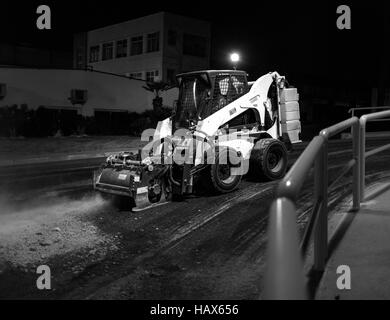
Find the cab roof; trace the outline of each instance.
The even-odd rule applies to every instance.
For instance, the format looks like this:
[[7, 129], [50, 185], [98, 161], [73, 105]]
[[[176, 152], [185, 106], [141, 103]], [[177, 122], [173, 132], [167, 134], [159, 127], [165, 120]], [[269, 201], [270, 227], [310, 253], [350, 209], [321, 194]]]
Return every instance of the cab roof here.
[[198, 70], [200, 71], [196, 71], [178, 74], [176, 77], [182, 77], [196, 75], [201, 74], [205, 74], [205, 73], [210, 77], [223, 74], [230, 75], [241, 75], [247, 76], [247, 74], [245, 71], [239, 70]]

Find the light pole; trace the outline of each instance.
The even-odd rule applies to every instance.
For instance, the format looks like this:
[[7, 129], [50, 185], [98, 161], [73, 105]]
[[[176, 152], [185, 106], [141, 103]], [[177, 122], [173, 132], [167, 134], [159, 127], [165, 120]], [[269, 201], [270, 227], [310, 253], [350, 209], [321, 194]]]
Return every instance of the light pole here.
[[240, 55], [237, 53], [233, 53], [230, 55], [230, 59], [233, 65], [234, 70], [238, 69], [237, 68], [238, 63], [240, 60]]

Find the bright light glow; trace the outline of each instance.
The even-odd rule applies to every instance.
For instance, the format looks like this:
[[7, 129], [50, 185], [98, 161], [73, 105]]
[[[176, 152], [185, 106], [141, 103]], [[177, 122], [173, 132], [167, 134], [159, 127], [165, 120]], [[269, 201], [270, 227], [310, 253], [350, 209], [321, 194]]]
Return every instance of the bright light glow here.
[[237, 53], [232, 53], [230, 56], [231, 61], [235, 63], [239, 62], [240, 58], [239, 54]]

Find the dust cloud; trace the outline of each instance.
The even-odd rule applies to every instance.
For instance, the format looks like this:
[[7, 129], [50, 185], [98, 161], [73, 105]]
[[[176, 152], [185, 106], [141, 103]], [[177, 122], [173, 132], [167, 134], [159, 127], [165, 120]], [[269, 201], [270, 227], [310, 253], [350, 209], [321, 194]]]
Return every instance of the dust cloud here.
[[15, 204], [7, 198], [3, 196], [0, 196], [0, 234], [7, 234], [16, 232], [21, 229], [41, 225], [46, 225], [54, 223], [66, 215], [79, 215], [95, 211], [102, 208], [108, 203], [98, 194], [89, 194], [78, 199], [74, 199], [65, 196], [61, 197], [42, 198], [38, 198], [22, 203]]

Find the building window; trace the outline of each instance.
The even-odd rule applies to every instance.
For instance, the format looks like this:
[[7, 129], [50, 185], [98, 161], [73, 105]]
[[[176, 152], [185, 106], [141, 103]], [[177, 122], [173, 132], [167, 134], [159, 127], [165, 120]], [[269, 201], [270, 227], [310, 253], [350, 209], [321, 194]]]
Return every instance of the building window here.
[[89, 61], [92, 62], [97, 62], [99, 61], [100, 51], [100, 46], [98, 45], [96, 46], [91, 46], [90, 49]]
[[102, 60], [108, 60], [113, 59], [113, 43], [111, 42], [107, 43], [104, 43], [103, 45], [102, 54]]
[[130, 54], [133, 55], [138, 55], [143, 53], [143, 36], [138, 36], [136, 37], [132, 37], [131, 40], [131, 50]]
[[142, 80], [143, 77], [143, 73], [141, 72], [134, 72], [136, 73], [131, 73], [128, 75], [132, 78], [138, 79]]
[[127, 51], [128, 43], [127, 39], [123, 39], [125, 40], [120, 40], [116, 42], [116, 56], [117, 58], [126, 57], [127, 55]]
[[159, 51], [159, 32], [154, 32], [156, 33], [148, 34], [147, 37], [147, 52], [152, 52]]
[[146, 81], [149, 82], [153, 82], [158, 79], [155, 78], [159, 76], [159, 74], [158, 70], [152, 70], [154, 71], [150, 71], [146, 72]]
[[167, 69], [167, 82], [170, 84], [174, 84], [175, 82], [175, 76], [176, 74], [174, 69]]
[[196, 35], [184, 34], [183, 39], [183, 54], [188, 55], [199, 57], [206, 57], [207, 47], [207, 41], [205, 37], [197, 36]]
[[168, 45], [172, 46], [176, 46], [177, 42], [177, 32], [173, 30], [168, 30]]

